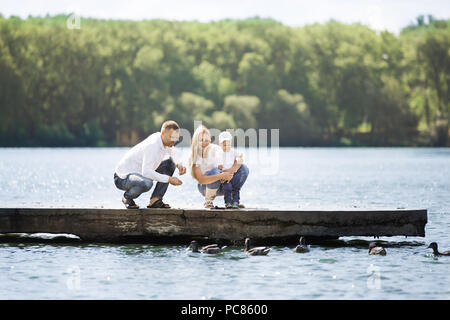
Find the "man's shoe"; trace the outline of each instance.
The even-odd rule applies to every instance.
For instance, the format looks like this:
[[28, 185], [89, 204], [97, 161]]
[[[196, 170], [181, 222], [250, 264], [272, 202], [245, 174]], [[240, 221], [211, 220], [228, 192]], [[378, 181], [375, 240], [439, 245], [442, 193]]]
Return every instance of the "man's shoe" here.
[[171, 208], [170, 205], [163, 202], [162, 199], [159, 199], [154, 202], [154, 203], [150, 205], [150, 202], [148, 206], [147, 204], [147, 208]]
[[124, 203], [126, 208], [129, 209], [139, 209], [139, 208], [138, 204], [137, 206], [133, 199], [126, 199], [124, 196], [122, 199], [123, 204]]

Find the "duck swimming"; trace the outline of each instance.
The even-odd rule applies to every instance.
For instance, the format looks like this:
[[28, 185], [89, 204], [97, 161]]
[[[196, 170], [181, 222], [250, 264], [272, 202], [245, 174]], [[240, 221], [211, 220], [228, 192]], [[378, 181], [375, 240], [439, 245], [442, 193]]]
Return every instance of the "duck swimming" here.
[[197, 241], [193, 240], [190, 244], [188, 248], [188, 249], [192, 249], [192, 252], [199, 253], [215, 254], [221, 252], [224, 248], [225, 250], [226, 246], [221, 247], [217, 244], [213, 244], [202, 247], [200, 251], [199, 249], [199, 245]]
[[427, 248], [432, 248], [433, 250], [434, 255], [439, 256], [450, 256], [450, 251], [439, 252], [438, 249], [438, 244], [436, 242], [432, 242]]
[[270, 250], [270, 248], [268, 247], [262, 247], [264, 246], [252, 248], [250, 250], [250, 239], [248, 238], [245, 239], [245, 244], [244, 253], [248, 255], [267, 255]]
[[300, 237], [299, 242], [299, 246], [298, 244], [294, 250], [294, 251], [298, 253], [304, 253], [309, 252], [309, 249], [307, 245], [304, 237]]
[[371, 242], [369, 245], [369, 254], [372, 255], [386, 255], [386, 251], [383, 247], [379, 246], [374, 242]]

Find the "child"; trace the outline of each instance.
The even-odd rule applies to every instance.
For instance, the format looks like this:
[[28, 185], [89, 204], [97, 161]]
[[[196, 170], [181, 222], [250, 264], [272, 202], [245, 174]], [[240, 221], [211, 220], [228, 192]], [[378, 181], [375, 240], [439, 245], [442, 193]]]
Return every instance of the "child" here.
[[243, 163], [243, 155], [232, 148], [232, 135], [228, 132], [225, 131], [220, 133], [219, 138], [219, 144], [223, 151], [224, 152], [220, 155], [218, 168], [224, 172], [228, 171], [234, 174], [232, 180], [223, 182], [223, 188], [225, 204], [225, 208], [241, 208], [245, 206], [240, 205], [240, 190], [248, 175], [248, 168]]

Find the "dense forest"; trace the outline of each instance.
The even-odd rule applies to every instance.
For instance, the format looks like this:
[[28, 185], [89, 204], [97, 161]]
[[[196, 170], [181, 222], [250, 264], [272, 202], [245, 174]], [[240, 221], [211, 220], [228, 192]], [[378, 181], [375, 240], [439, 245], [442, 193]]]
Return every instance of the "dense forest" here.
[[80, 29], [67, 28], [68, 15], [50, 17], [6, 18], [0, 15], [0, 146], [107, 146], [130, 145], [158, 130], [165, 119], [177, 120], [182, 127], [192, 131], [195, 120], [202, 120], [205, 125], [223, 130], [227, 128], [280, 128], [280, 145], [292, 146], [449, 146], [450, 101], [450, 20], [437, 20], [432, 17], [418, 17], [413, 25], [407, 26], [397, 35], [386, 31], [379, 32], [361, 24], [343, 24], [336, 21], [299, 27], [289, 27], [270, 19], [223, 20], [209, 23], [154, 20], [141, 21], [81, 19]]

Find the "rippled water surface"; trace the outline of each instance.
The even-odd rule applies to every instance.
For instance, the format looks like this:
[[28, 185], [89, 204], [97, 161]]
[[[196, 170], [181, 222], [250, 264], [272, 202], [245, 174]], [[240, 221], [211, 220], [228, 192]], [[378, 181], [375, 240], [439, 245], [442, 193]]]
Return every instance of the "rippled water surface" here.
[[[273, 247], [267, 257], [245, 257], [241, 247], [230, 247], [218, 255], [208, 255], [187, 253], [184, 246], [155, 246], [147, 244], [126, 244], [122, 245], [84, 244], [0, 243], [0, 299], [292, 299], [450, 299], [450, 257], [434, 257], [426, 246], [433, 241], [437, 241], [442, 250], [450, 250], [450, 149], [368, 148], [284, 148], [270, 153], [248, 150], [244, 153], [251, 173], [241, 193], [241, 202], [252, 208], [384, 208], [428, 208], [428, 221], [425, 238], [383, 237], [379, 240], [387, 249], [387, 256], [368, 256], [366, 247], [371, 238], [361, 237], [346, 237], [337, 245], [312, 245], [309, 253], [295, 254], [292, 247]], [[0, 202], [2, 207], [90, 207], [121, 208], [121, 191], [115, 189], [113, 182], [114, 166], [127, 149], [120, 148], [40, 149], [0, 149]], [[174, 207], [193, 208], [201, 207], [203, 202], [191, 176], [180, 176], [184, 183], [179, 187], [170, 187], [164, 199]], [[141, 206], [147, 205], [150, 194], [142, 195], [136, 202]], [[221, 198], [215, 204], [223, 205]]]

